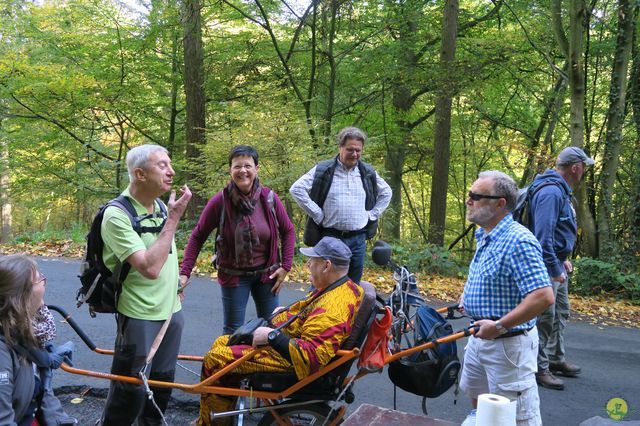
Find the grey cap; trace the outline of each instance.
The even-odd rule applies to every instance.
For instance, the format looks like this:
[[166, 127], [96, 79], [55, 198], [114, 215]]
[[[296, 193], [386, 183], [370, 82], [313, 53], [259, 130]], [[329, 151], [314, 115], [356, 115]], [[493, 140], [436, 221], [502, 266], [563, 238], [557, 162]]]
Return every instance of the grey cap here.
[[595, 161], [586, 155], [586, 153], [582, 149], [577, 147], [572, 146], [564, 149], [560, 152], [556, 161], [556, 165], [567, 165], [581, 162], [588, 166], [594, 165]]
[[352, 252], [346, 244], [337, 238], [326, 236], [321, 239], [314, 247], [306, 248], [300, 248], [300, 252], [304, 255], [310, 257], [320, 257], [324, 259], [329, 260], [334, 264], [338, 266], [348, 266], [352, 256]]

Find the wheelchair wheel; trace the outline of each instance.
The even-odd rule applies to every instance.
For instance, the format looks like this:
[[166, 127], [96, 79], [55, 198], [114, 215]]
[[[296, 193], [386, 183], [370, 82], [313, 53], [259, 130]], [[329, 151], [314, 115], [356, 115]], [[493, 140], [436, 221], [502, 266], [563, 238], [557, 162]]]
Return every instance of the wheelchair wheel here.
[[[331, 410], [331, 407], [323, 403], [317, 403], [313, 404], [291, 407], [285, 407], [277, 410], [278, 415], [280, 416], [292, 425], [312, 425], [321, 426], [325, 421]], [[258, 426], [276, 426], [278, 423], [271, 413], [267, 411], [258, 424]], [[336, 414], [335, 410], [332, 414], [332, 419]]]

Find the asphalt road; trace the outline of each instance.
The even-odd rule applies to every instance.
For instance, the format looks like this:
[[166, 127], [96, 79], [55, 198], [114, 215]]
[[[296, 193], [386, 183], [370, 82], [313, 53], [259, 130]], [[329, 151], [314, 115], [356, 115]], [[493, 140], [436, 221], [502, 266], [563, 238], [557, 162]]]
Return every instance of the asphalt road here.
[[[566, 336], [567, 350], [571, 361], [582, 366], [582, 374], [577, 378], [567, 378], [565, 391], [559, 391], [540, 388], [542, 418], [545, 425], [575, 425], [594, 416], [607, 417], [605, 408], [608, 401], [615, 397], [623, 398], [629, 406], [629, 413], [624, 420], [640, 420], [640, 330], [611, 327], [601, 327], [581, 322], [570, 322]], [[75, 308], [75, 294], [79, 284], [77, 277], [80, 261], [67, 259], [38, 258], [39, 267], [48, 278], [45, 302], [65, 308], [99, 347], [112, 349], [115, 332], [115, 322], [112, 316], [103, 314], [95, 318], [89, 318], [87, 307]], [[202, 355], [223, 329], [219, 285], [206, 278], [194, 278], [186, 292], [187, 296], [183, 307], [186, 319], [182, 342], [181, 354]], [[394, 388], [385, 371], [381, 374], [371, 374], [359, 380], [353, 389], [357, 400], [348, 408], [351, 413], [363, 402], [389, 408], [394, 408]], [[109, 372], [110, 357], [91, 352], [68, 326], [58, 323], [58, 343], [70, 339], [76, 343], [74, 365], [79, 368]], [[461, 393], [454, 404], [454, 394], [452, 389], [438, 398], [426, 400], [429, 416], [456, 422], [463, 421], [471, 407], [467, 398]], [[108, 388], [108, 381], [69, 374], [61, 371], [54, 376], [54, 387], [86, 385], [95, 388]], [[422, 398], [397, 389], [396, 409], [420, 415]], [[282, 306], [300, 298], [308, 287], [298, 284], [291, 284], [281, 292], [280, 301]], [[197, 383], [198, 377], [191, 372], [178, 368], [177, 381], [184, 383]], [[174, 391], [173, 395], [177, 400], [196, 401], [196, 396]], [[186, 368], [199, 373], [199, 364], [185, 363]], [[250, 301], [247, 318], [255, 317], [255, 309]], [[465, 321], [454, 321], [454, 329], [464, 327]], [[459, 342], [460, 357], [465, 342]]]

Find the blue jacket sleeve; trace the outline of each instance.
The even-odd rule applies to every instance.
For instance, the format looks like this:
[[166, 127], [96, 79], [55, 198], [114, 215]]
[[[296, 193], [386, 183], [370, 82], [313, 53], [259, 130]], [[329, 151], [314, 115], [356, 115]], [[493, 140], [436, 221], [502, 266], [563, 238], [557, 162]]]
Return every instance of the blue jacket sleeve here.
[[549, 273], [550, 277], [556, 277], [565, 272], [564, 267], [556, 255], [554, 248], [554, 236], [563, 201], [563, 197], [561, 189], [554, 186], [550, 186], [540, 190], [532, 199], [533, 231], [542, 248], [543, 259], [546, 267]]

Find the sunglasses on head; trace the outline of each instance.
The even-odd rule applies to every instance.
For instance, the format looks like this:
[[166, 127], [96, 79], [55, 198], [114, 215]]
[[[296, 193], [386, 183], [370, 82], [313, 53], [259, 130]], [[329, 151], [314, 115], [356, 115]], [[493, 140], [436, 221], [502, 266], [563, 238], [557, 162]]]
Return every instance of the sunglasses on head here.
[[474, 201], [478, 201], [484, 198], [489, 199], [495, 199], [506, 198], [502, 196], [486, 195], [477, 193], [470, 191], [469, 190], [468, 196], [470, 199]]

